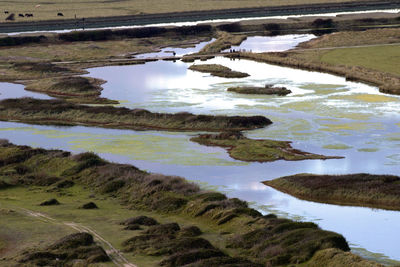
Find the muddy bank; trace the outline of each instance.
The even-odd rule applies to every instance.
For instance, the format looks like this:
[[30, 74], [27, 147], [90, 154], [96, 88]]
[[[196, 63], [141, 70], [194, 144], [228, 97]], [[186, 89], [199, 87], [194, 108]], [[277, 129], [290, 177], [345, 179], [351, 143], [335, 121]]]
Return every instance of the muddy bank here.
[[324, 203], [344, 205], [369, 207], [393, 210], [400, 210], [400, 177], [396, 176], [386, 175], [358, 174], [344, 175], [325, 175], [299, 174], [280, 178], [270, 181], [266, 181], [263, 183], [278, 190], [302, 199]]

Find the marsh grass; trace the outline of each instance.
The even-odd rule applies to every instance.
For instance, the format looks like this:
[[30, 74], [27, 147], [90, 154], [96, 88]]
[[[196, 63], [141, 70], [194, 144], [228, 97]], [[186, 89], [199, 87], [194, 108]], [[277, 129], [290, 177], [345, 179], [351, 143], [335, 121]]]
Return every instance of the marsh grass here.
[[378, 208], [396, 210], [400, 210], [400, 179], [398, 176], [384, 175], [376, 175], [361, 173], [363, 174], [335, 175], [322, 175], [302, 174], [284, 177], [269, 181], [265, 181], [264, 184], [299, 198], [318, 202], [327, 203]]

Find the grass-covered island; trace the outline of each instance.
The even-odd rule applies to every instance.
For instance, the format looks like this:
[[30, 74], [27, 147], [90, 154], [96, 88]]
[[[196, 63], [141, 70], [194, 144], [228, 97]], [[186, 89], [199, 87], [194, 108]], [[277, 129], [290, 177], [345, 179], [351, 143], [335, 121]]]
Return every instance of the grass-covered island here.
[[274, 86], [268, 84], [263, 87], [246, 86], [238, 87], [231, 87], [227, 89], [227, 91], [242, 94], [273, 95], [285, 96], [286, 95], [291, 93], [291, 90], [288, 89], [284, 87], [272, 87]]
[[400, 177], [389, 175], [376, 175], [361, 173], [363, 174], [335, 175], [324, 175], [302, 174], [284, 177], [269, 181], [263, 183], [278, 190], [302, 199], [325, 203], [344, 205], [361, 206], [385, 209], [394, 210], [400, 210]]
[[209, 73], [214, 76], [229, 78], [242, 78], [247, 77], [250, 75], [249, 74], [241, 72], [231, 70], [230, 68], [217, 64], [195, 64], [191, 66], [190, 65], [189, 69], [195, 71], [206, 73]]
[[53, 78], [43, 79], [36, 81], [28, 83], [27, 87], [25, 87], [25, 90], [37, 92], [44, 93], [50, 96], [64, 99], [71, 102], [83, 104], [118, 104], [118, 101], [108, 99], [100, 97], [102, 89], [100, 85], [104, 83], [102, 80], [84, 77], [73, 76], [69, 77]]
[[286, 160], [290, 161], [312, 159], [337, 159], [343, 157], [327, 156], [310, 153], [295, 149], [291, 146], [289, 141], [263, 140], [252, 139], [246, 138], [241, 132], [225, 132], [218, 134], [204, 134], [191, 138], [191, 141], [193, 141], [203, 145], [225, 147], [228, 151], [230, 156], [235, 159], [245, 161], [253, 161], [264, 162], [280, 160]]
[[173, 130], [190, 131], [195, 130], [216, 131], [220, 131], [228, 129], [233, 130], [245, 130], [265, 127], [273, 122], [262, 116], [227, 116], [195, 115], [190, 113], [184, 112], [172, 114], [166, 113], [154, 113], [144, 109], [135, 109], [121, 108], [110, 106], [87, 106], [70, 103], [60, 100], [41, 100], [29, 98], [22, 98], [18, 99], [7, 99], [0, 102], [0, 120], [11, 121], [17, 121], [36, 124], [71, 125], [82, 125], [112, 128], [143, 130]]
[[249, 267], [266, 266], [285, 266], [295, 264], [305, 264], [304, 266], [349, 266], [382, 266], [351, 254], [347, 242], [341, 235], [320, 229], [316, 224], [309, 222], [298, 222], [277, 217], [272, 214], [264, 216], [237, 198], [229, 198], [218, 192], [201, 190], [198, 186], [179, 177], [148, 173], [130, 165], [110, 163], [91, 153], [72, 155], [68, 152], [14, 145], [2, 139], [0, 145], [0, 240], [0, 266], [67, 266], [74, 263], [78, 266], [111, 266], [113, 262], [118, 266], [231, 266]]

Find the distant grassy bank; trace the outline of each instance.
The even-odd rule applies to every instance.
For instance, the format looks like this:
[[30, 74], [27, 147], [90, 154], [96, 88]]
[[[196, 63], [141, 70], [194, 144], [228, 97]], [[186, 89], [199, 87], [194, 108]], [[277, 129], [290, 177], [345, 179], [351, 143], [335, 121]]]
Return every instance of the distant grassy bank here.
[[396, 176], [384, 175], [358, 174], [340, 175], [323, 175], [299, 174], [297, 175], [284, 177], [269, 181], [265, 181], [264, 184], [299, 198], [318, 202], [345, 205], [360, 206], [396, 210], [400, 210], [400, 177]]
[[[322, 230], [314, 223], [293, 221], [279, 218], [272, 214], [264, 216], [257, 211], [248, 207], [247, 203], [235, 198], [230, 199], [218, 192], [201, 190], [197, 185], [187, 182], [182, 178], [148, 173], [129, 165], [109, 163], [90, 152], [74, 155], [64, 151], [16, 146], [2, 140], [0, 144], [0, 180], [2, 184], [0, 198], [2, 205], [0, 225], [0, 236], [6, 228], [8, 233], [18, 232], [18, 235], [11, 235], [13, 243], [5, 242], [5, 248], [14, 248], [3, 255], [0, 250], [0, 264], [33, 263], [39, 260], [50, 265], [54, 260], [54, 242], [72, 231], [62, 222], [66, 221], [85, 231], [94, 231], [102, 238], [118, 249], [124, 251], [124, 255], [132, 262], [141, 266], [231, 266], [278, 266], [301, 263], [318, 265], [322, 262], [339, 263], [328, 250], [335, 249], [334, 255], [341, 255], [345, 259], [349, 248], [347, 243], [341, 235]], [[380, 266], [351, 254], [346, 264], [355, 262]], [[57, 198], [58, 205], [38, 205], [51, 198]], [[90, 201], [98, 208], [89, 210], [79, 208]], [[81, 248], [80, 252], [85, 260], [91, 250]], [[67, 245], [71, 236], [58, 243], [57, 247]], [[318, 253], [323, 256], [315, 257]]]

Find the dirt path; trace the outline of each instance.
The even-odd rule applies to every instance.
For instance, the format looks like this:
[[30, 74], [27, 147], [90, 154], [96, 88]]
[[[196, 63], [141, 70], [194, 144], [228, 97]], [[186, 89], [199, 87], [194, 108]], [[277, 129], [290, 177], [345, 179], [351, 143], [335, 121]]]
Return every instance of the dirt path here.
[[29, 210], [28, 209], [20, 208], [20, 209], [24, 214], [35, 218], [44, 222], [56, 224], [61, 224], [71, 228], [79, 232], [86, 232], [92, 234], [95, 240], [102, 245], [105, 249], [107, 254], [116, 266], [121, 267], [138, 267], [134, 264], [129, 262], [119, 250], [112, 246], [113, 245], [95, 231], [89, 227], [73, 222], [67, 222], [59, 221], [47, 215], [42, 213]]

